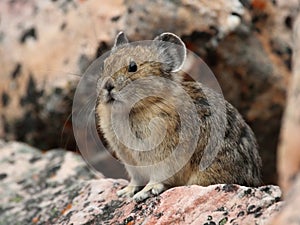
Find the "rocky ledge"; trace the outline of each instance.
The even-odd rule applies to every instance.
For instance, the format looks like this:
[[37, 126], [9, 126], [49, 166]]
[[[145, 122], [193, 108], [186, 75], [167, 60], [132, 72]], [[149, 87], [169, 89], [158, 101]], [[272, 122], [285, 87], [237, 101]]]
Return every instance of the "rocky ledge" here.
[[214, 185], [207, 187], [195, 186], [197, 185], [172, 188], [166, 191], [159, 196], [154, 196], [141, 203], [136, 203], [129, 198], [117, 198], [116, 191], [126, 185], [127, 181], [120, 179], [110, 179], [94, 175], [87, 167], [81, 157], [73, 153], [60, 150], [54, 150], [44, 153], [25, 144], [13, 142], [8, 143], [0, 142], [0, 225], [13, 224], [90, 224], [122, 224], [126, 225], [139, 224], [203, 224], [208, 225], [221, 224], [267, 224], [282, 206], [280, 187], [270, 185], [256, 188], [225, 184]]

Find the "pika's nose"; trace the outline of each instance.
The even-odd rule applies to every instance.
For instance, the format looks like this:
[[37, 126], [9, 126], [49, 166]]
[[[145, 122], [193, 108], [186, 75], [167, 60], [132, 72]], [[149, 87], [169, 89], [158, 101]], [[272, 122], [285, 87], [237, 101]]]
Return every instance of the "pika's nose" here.
[[109, 77], [108, 80], [107, 78], [104, 84], [104, 89], [105, 89], [110, 93], [115, 87], [114, 83], [112, 79], [112, 78]]

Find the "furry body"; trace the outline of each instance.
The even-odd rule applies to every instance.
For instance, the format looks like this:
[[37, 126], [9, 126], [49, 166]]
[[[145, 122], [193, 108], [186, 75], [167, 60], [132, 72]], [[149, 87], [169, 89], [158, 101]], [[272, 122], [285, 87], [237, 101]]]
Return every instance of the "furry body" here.
[[[150, 193], [157, 194], [172, 186], [196, 184], [204, 186], [220, 183], [233, 183], [250, 186], [258, 186], [261, 182], [261, 160], [258, 153], [256, 140], [252, 131], [235, 108], [217, 93], [196, 82], [183, 82], [177, 72], [185, 59], [185, 47], [178, 37], [168, 32], [167, 36], [159, 36], [162, 41], [171, 41], [182, 46], [183, 50], [170, 48], [159, 44], [148, 47], [140, 46], [131, 47], [126, 45], [127, 40], [123, 34], [119, 35], [116, 39], [114, 48], [111, 54], [104, 62], [103, 75], [100, 86], [98, 103], [96, 109], [96, 115], [98, 119], [98, 126], [111, 149], [124, 164], [131, 179], [130, 185], [117, 193], [121, 195], [134, 196], [135, 200], [140, 201], [148, 197]], [[224, 136], [218, 138], [217, 153], [208, 167], [203, 170], [199, 168], [206, 147], [211, 137], [213, 127], [220, 126], [224, 131]], [[212, 116], [216, 105], [212, 105], [210, 99], [221, 102], [225, 110], [225, 116]], [[191, 146], [191, 137], [197, 140], [193, 149]], [[181, 118], [185, 118], [186, 129], [182, 132], [183, 126]], [[196, 131], [188, 129], [197, 123]], [[178, 151], [174, 151], [180, 142], [181, 147]], [[196, 116], [190, 113], [194, 106]], [[132, 99], [140, 97], [139, 101], [134, 102]], [[141, 186], [145, 186], [143, 190], [137, 193]], [[128, 117], [128, 127], [124, 122]], [[121, 133], [122, 138], [116, 134]], [[132, 83], [134, 88], [129, 88]], [[194, 132], [198, 134], [194, 137]], [[161, 166], [159, 162], [164, 162]], [[177, 113], [182, 109], [181, 113]]]

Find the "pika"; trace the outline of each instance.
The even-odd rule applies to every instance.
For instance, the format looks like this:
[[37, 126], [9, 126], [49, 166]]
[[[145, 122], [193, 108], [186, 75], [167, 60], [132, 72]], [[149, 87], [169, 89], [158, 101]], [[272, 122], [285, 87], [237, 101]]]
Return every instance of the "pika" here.
[[[109, 55], [105, 59], [102, 65], [97, 86], [97, 103], [95, 109], [97, 127], [103, 135], [109, 147], [120, 161], [124, 164], [130, 178], [130, 182], [128, 186], [117, 192], [117, 196], [128, 196], [137, 201], [142, 201], [152, 195], [157, 195], [171, 187], [194, 184], [204, 186], [221, 183], [237, 184], [251, 186], [257, 186], [261, 184], [261, 159], [259, 155], [257, 143], [253, 132], [236, 109], [216, 92], [195, 81], [185, 81], [180, 71], [186, 59], [187, 50], [182, 40], [173, 33], [163, 33], [155, 38], [152, 42], [146, 45], [139, 43], [132, 45], [122, 31], [115, 38], [114, 45]], [[214, 105], [215, 101], [224, 106], [224, 114], [213, 115], [218, 111], [218, 105]], [[213, 128], [224, 130], [224, 135], [214, 137]], [[206, 150], [211, 140], [211, 150]], [[211, 156], [211, 162], [207, 162]]]

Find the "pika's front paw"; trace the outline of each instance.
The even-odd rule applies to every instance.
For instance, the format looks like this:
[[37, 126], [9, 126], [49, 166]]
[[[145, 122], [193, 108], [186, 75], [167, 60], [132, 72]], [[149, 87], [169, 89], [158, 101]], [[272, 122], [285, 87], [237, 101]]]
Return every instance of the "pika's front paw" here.
[[132, 197], [138, 189], [138, 187], [136, 186], [129, 185], [124, 188], [118, 191], [117, 190], [117, 195], [120, 197]]
[[139, 192], [134, 195], [133, 198], [136, 202], [140, 202], [145, 200], [146, 199], [150, 197], [151, 193], [155, 195], [157, 195], [164, 191], [165, 190], [165, 186], [163, 184], [159, 183], [154, 183], [156, 184], [148, 184]]

